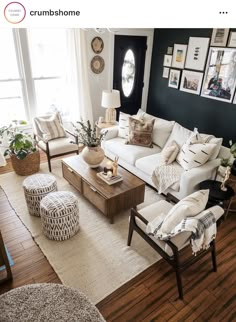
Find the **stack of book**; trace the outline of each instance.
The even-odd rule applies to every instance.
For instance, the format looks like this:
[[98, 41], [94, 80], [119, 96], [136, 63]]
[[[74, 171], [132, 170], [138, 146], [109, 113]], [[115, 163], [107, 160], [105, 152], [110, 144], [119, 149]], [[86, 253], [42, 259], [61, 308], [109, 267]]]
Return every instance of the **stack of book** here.
[[109, 177], [108, 178], [107, 174], [102, 171], [102, 172], [97, 173], [97, 176], [109, 185], [110, 185], [114, 184], [123, 180], [123, 177], [120, 175], [119, 174], [115, 176]]

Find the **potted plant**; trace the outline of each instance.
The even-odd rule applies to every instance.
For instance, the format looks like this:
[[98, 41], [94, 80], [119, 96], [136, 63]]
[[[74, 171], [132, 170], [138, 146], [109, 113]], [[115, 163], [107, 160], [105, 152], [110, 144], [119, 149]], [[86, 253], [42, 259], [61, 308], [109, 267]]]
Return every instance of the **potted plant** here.
[[231, 166], [231, 174], [234, 176], [236, 176], [236, 143], [233, 144], [232, 141], [229, 142], [230, 146], [230, 150], [231, 154], [234, 159], [234, 160]]
[[40, 155], [38, 150], [36, 150], [35, 143], [32, 137], [28, 134], [18, 129], [16, 121], [14, 127], [13, 125], [5, 126], [0, 128], [0, 138], [3, 138], [6, 134], [8, 142], [8, 146], [4, 152], [4, 156], [10, 155], [12, 166], [16, 173], [23, 176], [30, 175], [34, 173], [39, 171], [40, 163]]
[[83, 145], [84, 147], [81, 154], [83, 159], [91, 168], [95, 168], [98, 167], [103, 160], [104, 158], [104, 152], [102, 148], [101, 147], [101, 143], [105, 136], [106, 132], [100, 133], [98, 136], [96, 126], [92, 127], [91, 123], [89, 120], [85, 123], [80, 121], [77, 122], [78, 126], [73, 125], [78, 135], [78, 143]]

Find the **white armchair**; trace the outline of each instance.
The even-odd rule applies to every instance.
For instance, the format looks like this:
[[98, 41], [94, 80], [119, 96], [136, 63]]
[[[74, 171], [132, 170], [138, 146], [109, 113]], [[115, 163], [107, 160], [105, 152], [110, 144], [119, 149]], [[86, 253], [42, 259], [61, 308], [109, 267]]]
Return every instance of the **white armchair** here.
[[39, 119], [49, 120], [52, 116], [53, 115], [45, 115], [47, 116], [37, 117], [33, 118], [34, 124], [34, 136], [36, 143], [36, 144], [40, 149], [46, 153], [48, 162], [49, 171], [51, 172], [51, 159], [56, 157], [61, 156], [72, 153], [74, 153], [78, 154], [78, 136], [70, 131], [64, 128], [60, 118], [58, 118], [60, 125], [64, 130], [65, 135], [64, 137], [60, 137], [48, 140], [45, 136], [45, 133], [43, 133], [42, 129], [39, 124]]

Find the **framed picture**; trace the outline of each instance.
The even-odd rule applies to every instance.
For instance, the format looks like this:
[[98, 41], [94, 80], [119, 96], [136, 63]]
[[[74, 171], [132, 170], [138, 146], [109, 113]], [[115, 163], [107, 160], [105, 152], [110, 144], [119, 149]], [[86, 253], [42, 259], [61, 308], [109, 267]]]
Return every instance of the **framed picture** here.
[[91, 47], [94, 53], [99, 54], [102, 52], [104, 47], [104, 43], [101, 37], [94, 37], [91, 42]]
[[190, 69], [202, 71], [204, 70], [209, 44], [210, 39], [208, 38], [194, 37], [190, 37], [189, 40], [188, 48], [185, 65], [185, 68]]
[[236, 48], [210, 48], [207, 65], [205, 72], [202, 90], [201, 95], [208, 98], [222, 101], [230, 103], [232, 102], [236, 84]]
[[200, 93], [203, 76], [203, 73], [199, 72], [184, 70], [182, 74], [181, 82], [180, 86], [180, 90], [183, 91], [193, 94], [199, 95]]
[[171, 69], [170, 71], [169, 80], [168, 86], [173, 88], [178, 89], [179, 85], [180, 77], [180, 70]]
[[229, 47], [236, 47], [236, 32], [231, 32], [229, 37], [228, 46]]
[[213, 29], [211, 40], [211, 46], [221, 47], [225, 47], [226, 45], [229, 32], [229, 29], [225, 28], [215, 28], [217, 29]]
[[171, 70], [167, 67], [164, 67], [163, 69], [163, 73], [162, 77], [164, 78], [168, 78], [169, 76], [169, 70]]
[[187, 45], [178, 44], [174, 44], [174, 48], [172, 62], [172, 67], [183, 69], [184, 67], [185, 60], [187, 48]]
[[167, 53], [168, 55], [172, 55], [173, 53], [173, 47], [168, 47], [167, 49]]
[[172, 57], [172, 55], [164, 55], [164, 60], [163, 65], [167, 67], [171, 67]]

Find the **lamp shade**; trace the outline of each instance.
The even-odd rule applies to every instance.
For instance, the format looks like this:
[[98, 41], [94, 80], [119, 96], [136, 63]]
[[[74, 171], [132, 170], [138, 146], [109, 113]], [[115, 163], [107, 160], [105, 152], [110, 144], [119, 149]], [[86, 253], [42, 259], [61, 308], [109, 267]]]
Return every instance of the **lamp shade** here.
[[102, 107], [107, 108], [117, 108], [121, 106], [120, 101], [120, 91], [118, 90], [114, 90], [114, 89], [110, 91], [108, 90], [104, 90], [102, 93], [102, 101], [101, 103]]

